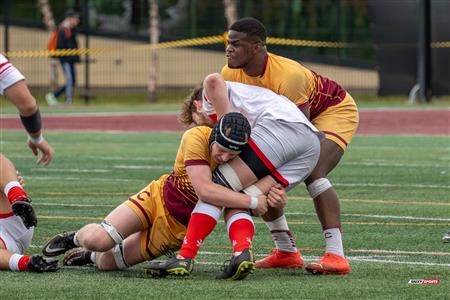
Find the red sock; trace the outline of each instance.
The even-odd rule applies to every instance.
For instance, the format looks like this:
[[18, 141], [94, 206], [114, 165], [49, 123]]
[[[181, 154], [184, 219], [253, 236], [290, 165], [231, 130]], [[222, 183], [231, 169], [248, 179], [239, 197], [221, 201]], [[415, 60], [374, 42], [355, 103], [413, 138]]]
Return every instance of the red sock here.
[[19, 200], [23, 200], [28, 198], [26, 193], [23, 188], [18, 186], [13, 186], [8, 192], [8, 196], [7, 194], [8, 200], [11, 204]]
[[232, 244], [234, 253], [241, 252], [245, 249], [250, 247], [251, 245], [254, 234], [254, 225], [250, 220], [243, 218], [244, 219], [239, 219], [235, 221], [230, 225], [229, 232], [229, 237]]
[[190, 219], [186, 235], [184, 239], [182, 247], [180, 251], [179, 255], [185, 258], [194, 258], [198, 251], [200, 246], [206, 238], [213, 230], [217, 223], [217, 221], [212, 217], [206, 214], [198, 213], [193, 213]]
[[30, 256], [23, 255], [19, 260], [18, 264], [18, 268], [20, 272], [27, 271], [28, 269], [28, 267], [27, 266], [30, 260]]

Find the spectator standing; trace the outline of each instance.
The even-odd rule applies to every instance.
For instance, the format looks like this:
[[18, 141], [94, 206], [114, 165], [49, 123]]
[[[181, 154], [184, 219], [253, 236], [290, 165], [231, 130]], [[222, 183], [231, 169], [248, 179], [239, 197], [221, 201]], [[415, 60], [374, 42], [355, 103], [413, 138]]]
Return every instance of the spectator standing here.
[[[76, 80], [75, 64], [81, 61], [78, 54], [73, 55], [67, 55], [59, 56], [59, 58], [63, 71], [66, 83], [55, 91], [46, 94], [46, 100], [49, 106], [57, 105], [59, 96], [65, 93], [65, 103], [69, 105], [73, 103], [73, 97]], [[78, 49], [78, 44], [76, 38], [76, 29], [80, 22], [80, 16], [78, 12], [72, 9], [68, 9], [65, 13], [65, 17], [58, 27], [57, 44], [57, 49]]]

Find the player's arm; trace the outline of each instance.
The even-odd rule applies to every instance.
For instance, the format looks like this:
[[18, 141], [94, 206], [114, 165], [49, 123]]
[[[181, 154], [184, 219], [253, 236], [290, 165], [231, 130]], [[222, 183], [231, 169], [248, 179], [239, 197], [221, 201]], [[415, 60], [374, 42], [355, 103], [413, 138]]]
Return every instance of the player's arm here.
[[217, 119], [219, 119], [225, 114], [232, 111], [231, 110], [230, 102], [228, 98], [227, 87], [223, 78], [219, 73], [214, 73], [207, 76], [203, 82], [203, 86], [207, 99], [211, 104], [214, 108], [217, 114]]
[[43, 137], [41, 130], [42, 124], [40, 112], [35, 99], [31, 94], [24, 80], [20, 80], [12, 85], [5, 89], [4, 94], [8, 100], [9, 100], [15, 105], [19, 112], [22, 123], [29, 136], [28, 145], [35, 155], [38, 155], [38, 150], [42, 151], [42, 156], [39, 157], [37, 162], [46, 165], [53, 159], [53, 150], [46, 140]]
[[247, 208], [255, 208], [260, 205], [264, 205], [266, 200], [266, 195], [261, 195], [257, 197], [252, 197], [243, 193], [235, 192], [223, 186], [217, 184], [212, 181], [212, 173], [210, 167], [205, 165], [194, 165], [192, 166], [187, 166], [186, 170], [195, 191], [200, 200], [219, 207], [240, 208], [246, 209]]

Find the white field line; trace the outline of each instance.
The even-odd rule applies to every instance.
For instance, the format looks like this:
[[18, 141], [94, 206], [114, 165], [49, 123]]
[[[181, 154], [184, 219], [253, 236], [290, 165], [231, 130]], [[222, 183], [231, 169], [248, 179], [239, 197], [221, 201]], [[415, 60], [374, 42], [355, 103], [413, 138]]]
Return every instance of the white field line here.
[[170, 165], [165, 166], [151, 165], [116, 165], [112, 168], [123, 169], [137, 170], [142, 169], [164, 169], [171, 170], [173, 167], [173, 165], [169, 166]]
[[342, 165], [363, 166], [389, 167], [400, 167], [417, 168], [421, 168], [425, 167], [432, 168], [449, 168], [448, 163], [447, 166], [442, 164], [431, 164], [403, 163], [381, 162], [373, 162], [367, 161], [365, 162], [343, 162], [339, 164]]
[[[398, 264], [412, 265], [421, 266], [450, 267], [450, 264], [438, 263], [425, 262], [411, 261], [399, 260], [405, 256], [403, 255], [395, 256], [391, 255], [383, 256], [377, 255], [375, 256], [346, 256], [350, 261], [354, 261], [372, 263]], [[228, 257], [231, 253], [203, 251], [200, 251], [199, 254], [204, 255], [210, 255]], [[195, 262], [201, 265], [223, 265], [223, 262], [200, 261]], [[302, 256], [307, 261], [316, 261], [320, 258], [317, 256]], [[43, 245], [35, 245], [33, 244], [28, 247], [42, 249]], [[255, 254], [255, 256], [260, 257], [266, 256], [266, 254]], [[397, 258], [397, 260], [390, 260], [393, 258]], [[381, 259], [385, 257], [387, 259]]]
[[40, 168], [32, 168], [31, 171], [36, 172], [59, 172], [78, 173], [107, 173], [111, 171], [112, 170], [104, 169], [66, 169], [48, 168], [44, 168], [46, 169]]
[[85, 177], [77, 177], [55, 176], [30, 176], [25, 178], [25, 179], [50, 181], [65, 181], [69, 180], [76, 181], [83, 181], [85, 182], [90, 181], [111, 182], [111, 181], [116, 182], [140, 182], [144, 181], [148, 182], [148, 180], [144, 179], [139, 179], [117, 178], [103, 178], [95, 177], [91, 178]]
[[[385, 215], [381, 215], [359, 214], [341, 214], [341, 216], [358, 217], [370, 218], [381, 219], [396, 219], [417, 220], [438, 221], [450, 222], [450, 218], [439, 218], [423, 217], [405, 216]], [[316, 213], [312, 213], [292, 212], [285, 212], [286, 215], [299, 215], [312, 216], [316, 216]]]
[[[370, 218], [381, 219], [399, 219], [416, 220], [437, 221], [450, 222], [450, 218], [440, 218], [422, 217], [406, 216], [384, 215], [377, 215], [355, 214], [341, 214], [341, 216], [358, 217]], [[71, 207], [90, 207], [109, 208], [113, 208], [118, 205], [94, 204], [86, 204], [66, 203], [62, 203], [40, 202], [34, 201], [32, 205], [39, 206], [57, 206], [66, 207], [64, 206]], [[286, 215], [298, 215], [313, 216], [317, 215], [314, 213], [290, 212], [289, 212], [285, 212]]]
[[[440, 189], [450, 189], [450, 185], [437, 185], [415, 184], [387, 184], [365, 183], [344, 183], [334, 182], [333, 185], [339, 187], [339, 186], [352, 187], [376, 187], [380, 188], [385, 187], [408, 188], [417, 188]], [[143, 181], [138, 179], [104, 178], [95, 177], [93, 178], [70, 177], [62, 176], [55, 177], [49, 176], [30, 176], [26, 178], [38, 180], [57, 180], [62, 181], [68, 180], [91, 181], [100, 181], [104, 182], [113, 181], [129, 181], [134, 182]]]

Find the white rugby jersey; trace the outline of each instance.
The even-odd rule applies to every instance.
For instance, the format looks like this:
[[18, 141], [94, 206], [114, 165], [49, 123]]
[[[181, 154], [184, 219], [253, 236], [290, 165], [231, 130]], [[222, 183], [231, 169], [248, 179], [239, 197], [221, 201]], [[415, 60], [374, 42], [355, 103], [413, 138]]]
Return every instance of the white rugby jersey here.
[[[256, 86], [239, 83], [237, 82], [225, 81], [227, 88], [232, 111], [240, 112], [247, 118], [252, 128], [254, 128], [257, 122], [263, 118], [269, 118], [273, 120], [283, 120], [288, 122], [301, 123], [305, 124], [314, 131], [318, 132], [317, 128], [313, 125], [297, 107], [297, 106], [284, 96], [279, 95], [268, 89]], [[204, 88], [203, 93], [203, 110], [209, 115], [216, 114], [215, 110], [211, 103], [207, 100], [208, 97]]]
[[19, 81], [25, 79], [23, 75], [8, 61], [6, 57], [1, 54], [0, 55], [0, 95], [3, 95], [5, 89]]

